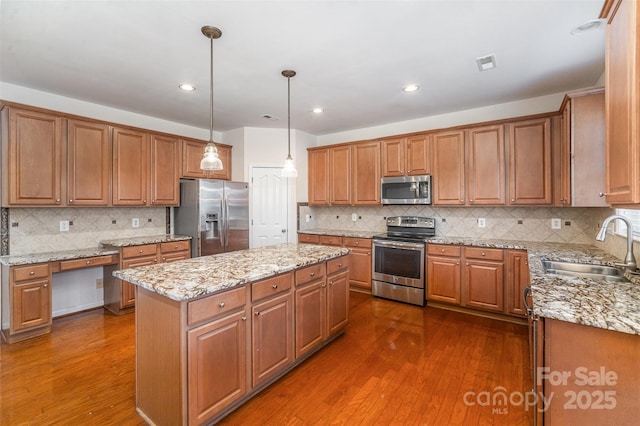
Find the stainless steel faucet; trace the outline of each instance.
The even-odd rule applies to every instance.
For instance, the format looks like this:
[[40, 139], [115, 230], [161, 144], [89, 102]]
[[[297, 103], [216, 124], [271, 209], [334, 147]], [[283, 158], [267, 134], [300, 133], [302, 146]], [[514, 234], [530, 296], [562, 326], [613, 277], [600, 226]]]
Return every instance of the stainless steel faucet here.
[[616, 219], [622, 220], [627, 225], [627, 252], [623, 264], [618, 264], [619, 266], [623, 266], [628, 272], [636, 272], [637, 265], [633, 250], [633, 224], [628, 218], [620, 215], [611, 215], [605, 219], [600, 230], [595, 239], [599, 241], [604, 241], [606, 237], [606, 231], [610, 222]]

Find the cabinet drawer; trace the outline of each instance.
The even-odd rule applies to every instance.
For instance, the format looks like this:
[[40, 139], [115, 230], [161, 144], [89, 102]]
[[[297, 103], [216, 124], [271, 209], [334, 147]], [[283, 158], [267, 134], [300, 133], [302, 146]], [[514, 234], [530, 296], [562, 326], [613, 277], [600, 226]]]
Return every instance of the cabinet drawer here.
[[311, 266], [300, 269], [295, 272], [295, 278], [296, 286], [299, 286], [308, 282], [324, 277], [325, 271], [325, 263], [320, 263]]
[[475, 247], [464, 247], [464, 254], [465, 258], [472, 258], [484, 260], [503, 261], [504, 257], [503, 249], [498, 249]]
[[155, 255], [157, 251], [157, 244], [149, 244], [145, 245], [140, 245], [128, 247], [124, 247], [122, 250], [122, 255], [123, 259], [137, 257], [142, 256]]
[[186, 240], [182, 241], [166, 242], [160, 244], [160, 253], [169, 253], [173, 252], [180, 251], [190, 250], [190, 241]]
[[246, 286], [241, 288], [230, 290], [188, 303], [187, 314], [187, 319], [188, 325], [194, 324], [240, 308], [246, 304]]
[[361, 238], [345, 237], [344, 240], [344, 246], [347, 247], [354, 247], [371, 248], [372, 246], [372, 241], [371, 239]]
[[113, 256], [111, 255], [104, 255], [106, 256], [101, 256], [71, 260], [63, 261], [60, 262], [60, 271], [63, 271], [88, 267], [105, 265], [114, 263]]
[[252, 284], [252, 301], [256, 301], [261, 299], [287, 291], [292, 287], [293, 279], [293, 272], [292, 272], [259, 281]]
[[343, 256], [338, 258], [331, 260], [327, 262], [327, 275], [329, 275], [335, 272], [345, 268], [349, 267], [349, 256]]
[[343, 238], [338, 236], [333, 236], [321, 235], [319, 239], [320, 244], [327, 245], [329, 245], [342, 246], [343, 242]]
[[459, 257], [461, 253], [461, 249], [460, 246], [447, 245], [427, 244], [427, 254], [430, 255], [451, 256], [455, 257]]
[[13, 272], [13, 281], [22, 281], [34, 279], [39, 278], [47, 278], [50, 272], [50, 268], [48, 263], [44, 264], [35, 264], [26, 266], [16, 267], [12, 268]]
[[298, 237], [298, 242], [301, 243], [310, 243], [315, 244], [319, 243], [319, 235], [311, 234], [299, 234]]

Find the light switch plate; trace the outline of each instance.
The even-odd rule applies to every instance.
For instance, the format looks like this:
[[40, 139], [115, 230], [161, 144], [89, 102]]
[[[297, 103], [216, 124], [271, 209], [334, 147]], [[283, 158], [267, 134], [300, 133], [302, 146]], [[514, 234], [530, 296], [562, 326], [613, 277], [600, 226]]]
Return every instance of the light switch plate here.
[[352, 218], [351, 216], [352, 221], [356, 222], [358, 218], [358, 215], [356, 213], [352, 213]]
[[68, 232], [69, 230], [69, 221], [65, 220], [63, 220], [59, 222], [59, 228], [60, 232]]
[[552, 218], [551, 221], [551, 228], [554, 229], [561, 229], [561, 219], [559, 218]]

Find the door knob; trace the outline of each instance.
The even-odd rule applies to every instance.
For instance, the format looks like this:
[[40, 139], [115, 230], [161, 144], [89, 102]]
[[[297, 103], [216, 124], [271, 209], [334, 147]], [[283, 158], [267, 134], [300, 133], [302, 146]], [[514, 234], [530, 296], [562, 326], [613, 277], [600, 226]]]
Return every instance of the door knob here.
[[286, 233], [286, 229], [282, 229], [281, 231], [282, 233]]

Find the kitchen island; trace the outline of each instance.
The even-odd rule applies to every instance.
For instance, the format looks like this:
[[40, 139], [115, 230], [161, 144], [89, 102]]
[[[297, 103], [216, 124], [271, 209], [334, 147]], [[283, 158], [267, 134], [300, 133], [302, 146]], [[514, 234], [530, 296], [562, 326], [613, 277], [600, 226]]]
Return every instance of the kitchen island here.
[[342, 333], [348, 319], [348, 249], [305, 244], [284, 244], [137, 268], [115, 271], [114, 276], [136, 285], [136, 409], [148, 423], [159, 425], [191, 425], [215, 422], [273, 382]]

